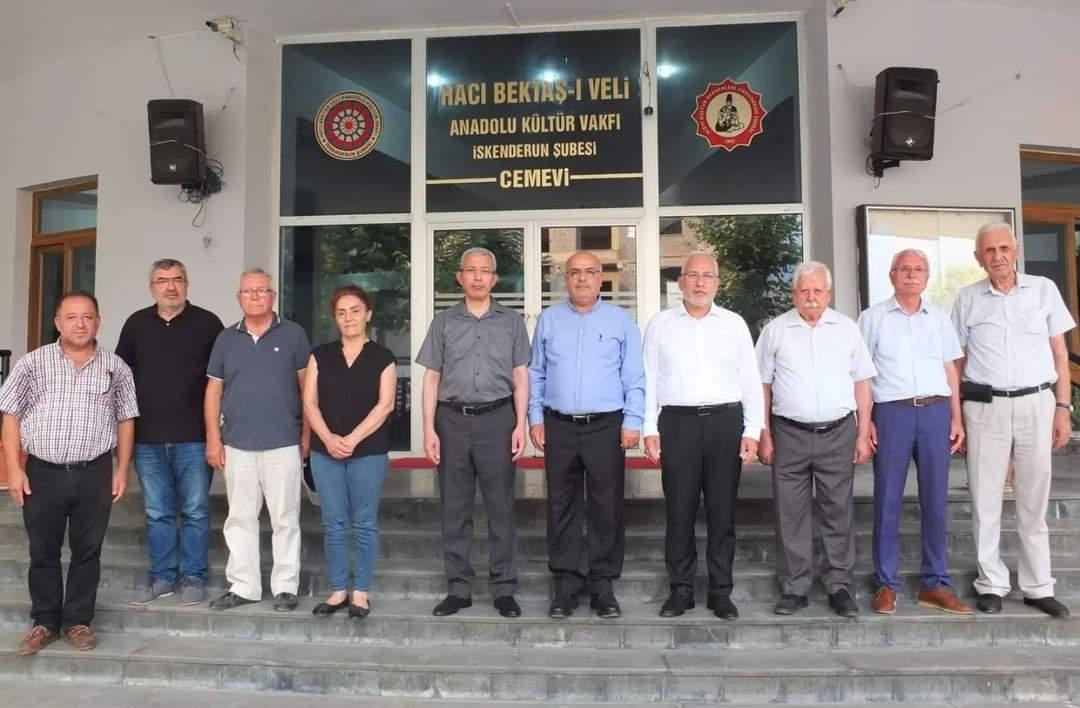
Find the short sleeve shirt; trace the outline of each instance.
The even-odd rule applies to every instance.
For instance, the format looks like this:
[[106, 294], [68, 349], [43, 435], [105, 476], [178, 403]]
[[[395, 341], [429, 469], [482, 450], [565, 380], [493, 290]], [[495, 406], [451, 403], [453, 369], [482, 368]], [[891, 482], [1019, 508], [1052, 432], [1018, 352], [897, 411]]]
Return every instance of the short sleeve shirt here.
[[[369, 340], [351, 365], [347, 365], [340, 340], [316, 346], [312, 353], [318, 370], [317, 392], [320, 412], [331, 433], [344, 436], [352, 432], [368, 415], [378, 402], [381, 376], [388, 367], [395, 365], [396, 359], [391, 351], [375, 342]], [[390, 448], [390, 417], [384, 423], [354, 448], [352, 457], [386, 453]], [[317, 452], [328, 454], [324, 442], [313, 434], [310, 447]]]
[[510, 396], [513, 391], [512, 370], [517, 367], [529, 365], [531, 352], [527, 331], [522, 316], [492, 299], [488, 312], [478, 318], [473, 316], [462, 302], [437, 315], [430, 326], [417, 358], [417, 363], [441, 373], [438, 394], [438, 400], [477, 403], [489, 402]]

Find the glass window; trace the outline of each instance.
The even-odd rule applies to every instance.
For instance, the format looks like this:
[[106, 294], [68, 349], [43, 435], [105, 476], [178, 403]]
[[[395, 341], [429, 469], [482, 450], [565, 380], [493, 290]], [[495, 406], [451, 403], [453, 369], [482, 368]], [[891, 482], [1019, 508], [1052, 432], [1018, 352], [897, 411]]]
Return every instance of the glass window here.
[[490, 229], [464, 229], [440, 230], [435, 232], [434, 312], [441, 312], [462, 300], [463, 294], [456, 278], [462, 254], [469, 248], [478, 247], [488, 248], [496, 257], [498, 279], [492, 291], [493, 296], [503, 305], [525, 314], [524, 263], [524, 228], [494, 228]]
[[96, 227], [97, 201], [97, 188], [75, 192], [62, 193], [40, 199], [39, 204], [39, 226], [37, 231], [39, 235], [92, 228]]
[[1055, 203], [1062, 204], [1080, 204], [1080, 157], [1070, 161], [1022, 157], [1021, 163], [1022, 195], [1025, 202]]
[[[636, 226], [631, 226], [545, 227], [541, 228], [542, 304], [544, 308], [567, 299], [565, 276], [565, 262], [575, 251], [589, 250], [601, 260], [603, 275], [601, 286], [602, 298], [627, 309], [636, 320], [637, 313], [637, 285]], [[588, 248], [584, 244], [585, 238], [599, 238], [601, 230], [607, 247], [603, 249]]]
[[344, 226], [288, 227], [281, 229], [281, 312], [284, 317], [296, 321], [306, 329], [313, 345], [334, 340], [338, 335], [329, 306], [330, 296], [335, 288], [347, 284], [359, 285], [370, 295], [374, 312], [368, 333], [371, 339], [387, 347], [396, 355], [398, 380], [396, 408], [392, 416], [392, 450], [410, 450], [411, 367], [410, 346], [410, 233], [408, 224], [381, 224]]
[[795, 22], [659, 28], [657, 32], [657, 69], [660, 203], [664, 206], [727, 204], [801, 203], [797, 33]]
[[411, 42], [407, 40], [382, 40], [378, 41], [286, 45], [282, 52], [281, 214], [288, 216], [373, 213], [404, 213], [410, 211], [411, 89]]
[[716, 303], [735, 312], [745, 319], [755, 339], [763, 325], [776, 316], [791, 308], [790, 279], [795, 267], [803, 260], [802, 217], [795, 214], [769, 214], [692, 217], [679, 217], [661, 220], [661, 307], [665, 308], [680, 302], [682, 298], [677, 282], [683, 264], [690, 253], [701, 251], [714, 255], [720, 265]]

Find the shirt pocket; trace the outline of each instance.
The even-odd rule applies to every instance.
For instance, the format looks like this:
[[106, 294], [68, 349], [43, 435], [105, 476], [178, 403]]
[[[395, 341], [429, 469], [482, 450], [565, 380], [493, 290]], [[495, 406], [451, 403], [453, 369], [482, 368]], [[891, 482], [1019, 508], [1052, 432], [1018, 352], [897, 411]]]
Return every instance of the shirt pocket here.
[[445, 376], [447, 370], [468, 359], [476, 349], [479, 342], [479, 331], [477, 327], [462, 327], [458, 328], [448, 327], [445, 335], [442, 372]]
[[1021, 323], [1023, 331], [1026, 335], [1035, 336], [1046, 338], [1049, 336], [1047, 312], [1040, 308], [1031, 308], [1021, 311]]
[[[595, 347], [593, 351], [599, 361], [608, 364], [621, 365], [624, 335], [622, 331], [617, 331], [613, 329], [601, 328], [593, 337], [593, 341], [588, 344]], [[586, 347], [584, 353], [585, 358], [591, 356], [590, 347]]]

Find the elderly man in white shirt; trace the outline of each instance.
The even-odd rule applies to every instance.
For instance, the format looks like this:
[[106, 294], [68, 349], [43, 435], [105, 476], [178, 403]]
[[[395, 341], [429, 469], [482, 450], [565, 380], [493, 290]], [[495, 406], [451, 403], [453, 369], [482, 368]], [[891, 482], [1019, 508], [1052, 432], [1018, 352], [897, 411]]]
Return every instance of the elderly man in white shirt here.
[[756, 457], [759, 433], [764, 424], [764, 405], [759, 372], [749, 328], [740, 316], [715, 304], [719, 267], [713, 255], [695, 252], [687, 258], [678, 281], [684, 300], [652, 318], [644, 335], [644, 358], [646, 375], [644, 431], [646, 456], [661, 465], [666, 512], [665, 559], [672, 592], [659, 613], [663, 617], [675, 617], [694, 607], [694, 579], [697, 568], [695, 525], [700, 499], [704, 491], [707, 526], [706, 558], [708, 573], [707, 607], [719, 618], [733, 620], [739, 613], [730, 597], [733, 585], [732, 572], [736, 542], [734, 514], [742, 464]]
[[778, 574], [782, 595], [775, 607], [776, 614], [790, 615], [805, 607], [812, 580], [813, 536], [813, 505], [824, 547], [825, 563], [822, 579], [829, 597], [829, 606], [841, 617], [855, 617], [859, 612], [854, 600], [853, 568], [855, 555], [853, 489], [854, 465], [871, 459], [870, 426], [871, 394], [869, 380], [877, 373], [855, 321], [831, 309], [832, 275], [824, 264], [809, 260], [796, 268], [793, 278], [792, 294], [795, 307], [771, 321], [763, 330], [756, 346], [768, 415], [758, 449], [762, 462], [772, 465], [778, 544]]
[[967, 459], [978, 567], [976, 608], [990, 614], [1001, 612], [1002, 599], [1011, 589], [1009, 570], [1000, 558], [1000, 524], [1004, 485], [1011, 452], [1014, 462], [1017, 525], [1020, 544], [1018, 578], [1024, 602], [1053, 617], [1067, 617], [1070, 611], [1054, 597], [1046, 516], [1051, 482], [1051, 452], [1066, 445], [1071, 435], [1071, 380], [1064, 334], [1076, 325], [1053, 280], [1016, 272], [1018, 246], [1010, 225], [1003, 223], [986, 224], [977, 232], [975, 257], [989, 277], [959, 292], [953, 311], [953, 321], [966, 355], [961, 386], [963, 416], [967, 434]]

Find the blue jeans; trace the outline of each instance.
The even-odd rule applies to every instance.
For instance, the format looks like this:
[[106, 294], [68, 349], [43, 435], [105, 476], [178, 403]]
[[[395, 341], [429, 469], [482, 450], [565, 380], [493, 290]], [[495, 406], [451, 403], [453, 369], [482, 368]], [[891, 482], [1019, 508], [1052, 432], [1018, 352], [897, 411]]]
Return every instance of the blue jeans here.
[[[211, 472], [205, 458], [205, 443], [139, 444], [135, 445], [134, 462], [143, 492], [147, 541], [150, 560], [149, 579], [151, 583], [160, 578], [175, 585], [178, 569], [181, 578], [193, 578], [206, 581], [210, 527], [209, 516], [209, 491]], [[180, 519], [179, 534], [176, 520], [179, 513]]]
[[388, 457], [385, 453], [341, 460], [316, 452], [311, 452], [311, 466], [321, 507], [325, 554], [328, 566], [330, 589], [334, 591], [346, 590], [349, 568], [346, 529], [351, 524], [355, 539], [354, 591], [366, 591], [370, 588], [375, 562], [379, 548], [378, 510], [382, 488], [389, 468]]

